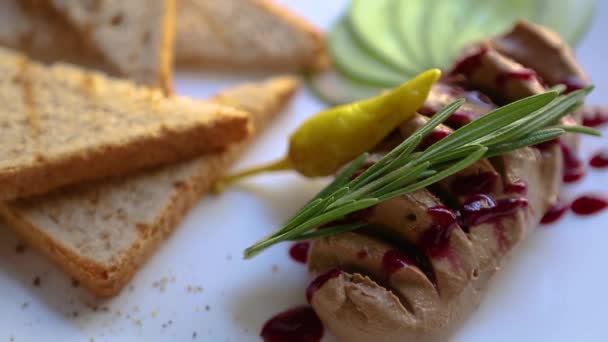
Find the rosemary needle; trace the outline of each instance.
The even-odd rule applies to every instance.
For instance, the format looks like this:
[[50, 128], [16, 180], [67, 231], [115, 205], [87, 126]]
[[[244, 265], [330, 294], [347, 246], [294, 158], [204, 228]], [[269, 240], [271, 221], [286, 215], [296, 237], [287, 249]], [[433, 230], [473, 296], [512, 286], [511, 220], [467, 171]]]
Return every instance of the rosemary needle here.
[[520, 100], [499, 108], [456, 130], [445, 138], [433, 144], [422, 152], [414, 152], [417, 145], [436, 127], [444, 121], [464, 103], [462, 99], [449, 104], [437, 113], [423, 126], [357, 177], [355, 173], [360, 170], [369, 154], [365, 153], [355, 160], [328, 185], [278, 230], [245, 250], [244, 257], [251, 258], [265, 249], [280, 242], [316, 238], [341, 233], [360, 228], [365, 225], [359, 222], [330, 224], [339, 221], [355, 212], [372, 206], [380, 202], [426, 187], [462, 170], [480, 160], [554, 139], [567, 132], [599, 136], [600, 132], [586, 127], [553, 125], [556, 121], [579, 107], [592, 86], [566, 95], [559, 95], [563, 89], [558, 88]]

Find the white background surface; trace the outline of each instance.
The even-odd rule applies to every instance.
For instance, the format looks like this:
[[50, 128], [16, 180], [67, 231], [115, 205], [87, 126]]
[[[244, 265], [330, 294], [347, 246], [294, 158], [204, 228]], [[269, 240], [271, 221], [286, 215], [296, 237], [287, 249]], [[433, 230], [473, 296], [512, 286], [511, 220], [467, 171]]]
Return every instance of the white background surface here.
[[[128, 289], [115, 299], [105, 302], [97, 302], [81, 289], [72, 287], [70, 279], [30, 249], [21, 254], [14, 252], [18, 240], [4, 228], [0, 228], [0, 341], [37, 341], [53, 339], [59, 341], [185, 341], [194, 340], [213, 341], [255, 341], [263, 322], [277, 312], [305, 302], [304, 291], [309, 279], [304, 266], [291, 261], [287, 254], [288, 243], [272, 248], [251, 261], [240, 260], [243, 248], [279, 225], [321, 187], [321, 182], [311, 182], [292, 175], [261, 177], [246, 182], [219, 197], [208, 197], [191, 212], [172, 238], [168, 240], [138, 274]], [[480, 308], [455, 337], [454, 341], [608, 341], [606, 310], [608, 305], [606, 260], [608, 256], [608, 213], [582, 219], [569, 214], [558, 225], [544, 226], [517, 247], [503, 271], [499, 273]], [[290, 108], [251, 149], [241, 162], [241, 166], [274, 159], [283, 153], [287, 136], [303, 118], [323, 107], [303, 88]], [[606, 40], [608, 15], [608, 2], [600, 1], [592, 30], [578, 49], [581, 62], [592, 75], [597, 87], [590, 99], [595, 103], [608, 103], [608, 77]], [[246, 79], [260, 79], [262, 75], [229, 75], [178, 72], [177, 89], [179, 93], [203, 98]], [[323, 28], [327, 28], [333, 19], [341, 13], [344, 1], [322, 0], [281, 1]], [[584, 182], [567, 188], [565, 197], [569, 198], [584, 191], [608, 190], [608, 171], [590, 171]], [[586, 139], [582, 149], [585, 158], [608, 139], [593, 141]], [[33, 287], [33, 278], [40, 276], [41, 286]], [[188, 287], [202, 287], [202, 291], [188, 291]]]

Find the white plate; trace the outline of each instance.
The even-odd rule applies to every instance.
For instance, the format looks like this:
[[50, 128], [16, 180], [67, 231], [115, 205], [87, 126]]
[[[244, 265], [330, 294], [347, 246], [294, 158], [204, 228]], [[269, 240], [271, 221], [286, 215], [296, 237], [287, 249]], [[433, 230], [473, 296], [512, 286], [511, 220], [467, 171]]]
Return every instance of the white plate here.
[[[188, 216], [181, 226], [136, 276], [128, 289], [115, 299], [105, 302], [97, 302], [81, 289], [72, 287], [70, 279], [33, 251], [15, 253], [17, 239], [2, 227], [0, 243], [0, 341], [38, 341], [53, 338], [59, 341], [165, 341], [169, 340], [240, 341], [255, 341], [265, 320], [280, 311], [305, 302], [304, 291], [309, 279], [304, 267], [288, 259], [287, 244], [274, 247], [251, 261], [240, 260], [243, 248], [275, 228], [320, 188], [323, 182], [310, 182], [292, 175], [252, 179], [218, 197], [210, 197], [202, 201]], [[608, 213], [592, 217], [578, 218], [568, 214], [559, 224], [543, 227], [516, 248], [512, 259], [495, 279], [483, 304], [455, 337], [455, 341], [608, 341], [608, 331], [605, 326], [608, 303], [605, 287], [608, 280], [605, 261], [608, 257]], [[283, 153], [287, 135], [306, 116], [321, 109], [322, 105], [303, 88], [290, 108], [251, 149], [239, 166], [273, 159]], [[608, 88], [606, 34], [608, 30], [608, 3], [601, 0], [593, 27], [578, 51], [582, 63], [593, 76], [597, 88], [591, 96], [591, 102], [606, 102]], [[224, 76], [180, 72], [177, 78], [178, 93], [204, 97], [246, 79], [260, 79], [261, 75]], [[311, 0], [283, 2], [325, 29], [341, 13], [344, 1]], [[585, 191], [608, 189], [607, 172], [591, 171], [583, 182], [567, 189], [565, 198]], [[596, 140], [585, 139], [582, 152], [585, 158], [608, 139]], [[32, 285], [36, 277], [40, 278], [40, 287]]]

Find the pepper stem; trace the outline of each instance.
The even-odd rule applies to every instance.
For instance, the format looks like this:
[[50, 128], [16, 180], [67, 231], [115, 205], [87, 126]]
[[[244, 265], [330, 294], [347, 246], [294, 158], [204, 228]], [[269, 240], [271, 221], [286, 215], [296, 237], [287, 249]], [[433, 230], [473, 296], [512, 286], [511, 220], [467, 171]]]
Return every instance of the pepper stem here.
[[215, 193], [222, 193], [225, 187], [238, 181], [243, 178], [247, 177], [261, 173], [268, 172], [273, 172], [291, 170], [292, 168], [291, 164], [288, 158], [284, 157], [283, 159], [266, 164], [251, 168], [245, 170], [232, 175], [226, 176], [219, 180], [215, 185], [213, 189]]

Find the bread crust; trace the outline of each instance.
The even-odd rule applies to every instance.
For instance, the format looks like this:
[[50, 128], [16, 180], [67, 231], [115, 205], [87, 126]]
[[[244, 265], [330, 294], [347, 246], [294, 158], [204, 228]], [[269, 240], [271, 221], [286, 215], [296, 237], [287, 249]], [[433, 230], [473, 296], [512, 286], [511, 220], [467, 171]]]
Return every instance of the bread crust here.
[[163, 90], [166, 96], [173, 94], [173, 76], [174, 54], [174, 44], [176, 32], [176, 23], [177, 7], [176, 0], [164, 0], [164, 15], [162, 19], [161, 44], [159, 60], [158, 79], [158, 83]]
[[91, 73], [74, 67], [59, 65], [48, 67], [30, 61], [25, 57], [0, 48], [0, 69], [5, 77], [0, 82], [4, 90], [0, 100], [7, 112], [0, 117], [3, 133], [0, 139], [4, 153], [0, 159], [0, 198], [5, 200], [45, 193], [53, 189], [82, 181], [123, 174], [166, 163], [192, 158], [203, 153], [221, 150], [230, 143], [242, 140], [250, 133], [249, 114], [226, 106], [183, 98], [165, 98], [157, 91], [144, 87], [137, 87], [129, 82], [113, 80], [97, 73]]
[[[221, 176], [254, 137], [250, 136], [247, 140], [229, 147], [226, 151], [200, 157], [194, 160], [144, 172], [127, 178], [107, 180], [96, 184], [84, 184], [41, 197], [0, 204], [0, 215], [16, 233], [28, 243], [54, 261], [61, 268], [94, 294], [100, 297], [112, 297], [120, 292], [137, 271], [156, 250], [162, 241], [171, 235], [186, 214]], [[258, 134], [285, 106], [297, 88], [298, 82], [292, 77], [272, 79], [264, 83], [243, 85], [220, 93], [214, 98], [217, 102], [250, 111], [255, 130]], [[108, 204], [123, 211], [124, 216], [129, 216], [128, 222], [117, 228], [117, 236], [125, 238], [134, 230], [136, 238], [125, 246], [114, 250], [108, 258], [95, 257], [91, 248], [84, 246], [79, 250], [78, 243], [63, 241], [78, 234], [73, 230], [86, 230], [92, 239], [99, 239], [97, 228], [73, 224], [69, 220], [72, 213], [94, 211], [96, 219], [86, 220], [92, 224], [103, 216], [102, 204]], [[134, 190], [154, 186], [163, 187], [159, 192], [157, 200], [148, 198], [152, 202], [159, 202], [156, 212], [137, 212], [132, 208], [137, 200]], [[109, 203], [111, 198], [118, 198], [121, 193], [134, 203]], [[103, 202], [87, 206], [91, 202]], [[147, 198], [145, 194], [140, 198]]]
[[[97, 12], [93, 11], [87, 19], [91, 25], [78, 26], [66, 12], [71, 7], [69, 2], [58, 1], [60, 6], [55, 6], [51, 0], [6, 0], [0, 3], [0, 44], [23, 51], [32, 57], [46, 63], [63, 61], [97, 69], [114, 76], [128, 77], [143, 85], [161, 88], [166, 95], [172, 94], [172, 84], [176, 6], [176, 0], [159, 0], [149, 5], [159, 13], [158, 18], [151, 18], [153, 30], [158, 32], [158, 37], [147, 43], [133, 37], [130, 46], [138, 46], [145, 51], [141, 65], [127, 66], [112, 60], [110, 51], [93, 39], [92, 27], [98, 24]], [[144, 58], [152, 61], [150, 65], [143, 63]], [[147, 35], [148, 39], [154, 35]]]
[[[297, 71], [306, 70], [319, 71], [328, 67], [329, 61], [325, 45], [325, 38], [322, 32], [304, 19], [294, 14], [287, 9], [269, 0], [244, 0], [240, 1], [232, 0], [225, 0], [221, 6], [233, 6], [245, 11], [243, 3], [257, 9], [280, 21], [280, 25], [271, 29], [284, 31], [293, 30], [298, 32], [298, 38], [291, 38], [297, 41], [287, 42], [272, 41], [272, 44], [305, 44], [306, 48], [287, 45], [281, 45], [282, 53], [271, 52], [268, 48], [256, 43], [255, 32], [251, 32], [251, 36], [238, 33], [238, 28], [233, 24], [226, 25], [225, 21], [238, 20], [233, 17], [235, 13], [223, 12], [209, 4], [205, 4], [196, 0], [183, 0], [178, 6], [178, 11], [176, 54], [176, 60], [179, 65], [190, 67], [217, 68], [223, 70], [251, 70], [261, 69], [277, 71]], [[261, 29], [269, 23], [259, 20], [255, 24], [256, 28]], [[250, 20], [255, 20], [253, 15], [246, 14]], [[202, 44], [201, 40], [208, 40], [206, 45], [197, 45]], [[257, 56], [252, 56], [253, 51], [258, 51]], [[215, 48], [223, 51], [211, 51]], [[285, 51], [292, 51], [291, 55]]]

